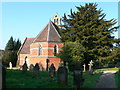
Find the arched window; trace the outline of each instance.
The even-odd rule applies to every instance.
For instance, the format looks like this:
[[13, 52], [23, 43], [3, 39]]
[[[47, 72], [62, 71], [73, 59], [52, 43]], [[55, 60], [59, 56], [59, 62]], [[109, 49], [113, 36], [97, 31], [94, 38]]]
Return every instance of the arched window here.
[[58, 17], [57, 19], [57, 25], [58, 23]]
[[54, 47], [54, 53], [55, 57], [58, 52], [58, 46], [56, 44]]
[[42, 46], [40, 44], [38, 47], [38, 55], [42, 55]]
[[56, 23], [56, 19], [54, 19], [54, 23]]

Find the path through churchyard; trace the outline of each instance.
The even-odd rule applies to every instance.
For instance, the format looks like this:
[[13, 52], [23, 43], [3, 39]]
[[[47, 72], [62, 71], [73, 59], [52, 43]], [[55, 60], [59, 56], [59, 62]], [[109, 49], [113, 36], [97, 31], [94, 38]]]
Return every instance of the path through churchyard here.
[[117, 71], [104, 71], [102, 75], [101, 75], [97, 84], [96, 83], [96, 88], [116, 88], [115, 80], [114, 77], [114, 73]]

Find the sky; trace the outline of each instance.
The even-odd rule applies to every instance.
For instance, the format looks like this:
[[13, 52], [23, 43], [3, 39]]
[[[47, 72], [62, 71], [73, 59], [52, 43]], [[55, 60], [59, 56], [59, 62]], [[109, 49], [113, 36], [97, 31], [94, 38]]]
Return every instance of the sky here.
[[[36, 37], [39, 33], [45, 26], [54, 15], [58, 12], [58, 14], [62, 17], [65, 12], [67, 15], [70, 14], [70, 9], [73, 9], [73, 11], [77, 11], [76, 7], [74, 6], [78, 6], [83, 5], [83, 7], [85, 3], [88, 3], [86, 2], [2, 2], [2, 6], [1, 4], [0, 7], [2, 7], [2, 22], [0, 22], [2, 26], [2, 28], [0, 32], [0, 49], [4, 49], [7, 43], [11, 36], [13, 36], [14, 39], [18, 39], [19, 38], [23, 44], [24, 39], [27, 37]], [[98, 9], [101, 8], [106, 15], [105, 19], [109, 20], [113, 18], [117, 19], [118, 22], [118, 2], [96, 2], [98, 5]], [[117, 39], [118, 37], [118, 32], [117, 31], [114, 35]]]

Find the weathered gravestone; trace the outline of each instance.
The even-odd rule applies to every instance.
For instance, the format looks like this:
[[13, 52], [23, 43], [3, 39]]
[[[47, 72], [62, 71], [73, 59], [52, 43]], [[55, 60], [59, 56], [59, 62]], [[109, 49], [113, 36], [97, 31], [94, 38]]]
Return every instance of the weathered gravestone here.
[[81, 88], [84, 81], [84, 80], [82, 76], [82, 71], [78, 70], [75, 70], [73, 75], [74, 75], [73, 79], [73, 83], [76, 89], [77, 88]]
[[29, 68], [29, 69], [32, 73], [34, 69], [34, 65], [32, 63]]
[[66, 67], [62, 66], [63, 67], [59, 67], [57, 73], [57, 78], [58, 84], [65, 85], [67, 85], [68, 77], [68, 72]]
[[11, 70], [12, 68], [12, 63], [10, 61], [9, 66]]
[[83, 65], [84, 69], [83, 72], [87, 71], [86, 70], [86, 65], [85, 64]]
[[58, 69], [60, 67], [62, 67], [62, 62], [60, 61], [58, 65]]
[[56, 70], [54, 66], [54, 64], [51, 64], [50, 68], [49, 69], [49, 75], [51, 78], [55, 77], [55, 70]]
[[43, 71], [43, 67], [40, 63], [39, 68], [40, 66], [40, 71]]
[[48, 63], [51, 61], [48, 59], [46, 59], [46, 71], [48, 71], [48, 68], [49, 70]]
[[66, 62], [66, 67], [69, 73], [69, 71], [68, 62]]
[[28, 69], [26, 61], [25, 61], [24, 65], [22, 67], [22, 72], [27, 72], [27, 68]]
[[40, 67], [39, 69], [39, 65], [40, 64], [36, 63], [34, 69], [34, 71], [33, 71], [36, 76], [38, 75], [39, 71]]
[[2, 90], [6, 90], [6, 66], [2, 61]]

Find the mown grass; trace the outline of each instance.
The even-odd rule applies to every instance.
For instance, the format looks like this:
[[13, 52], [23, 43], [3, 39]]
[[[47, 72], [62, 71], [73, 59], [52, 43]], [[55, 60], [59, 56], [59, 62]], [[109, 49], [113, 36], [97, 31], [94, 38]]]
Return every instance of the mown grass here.
[[[6, 87], [9, 88], [73, 88], [73, 73], [71, 72], [68, 73], [68, 85], [64, 86], [59, 85], [57, 82], [56, 78], [54, 78], [54, 80], [49, 77], [49, 73], [44, 71], [40, 72], [39, 71], [39, 75], [37, 77], [33, 75], [33, 73], [29, 71], [25, 73], [21, 73], [23, 72], [20, 70], [7, 70], [6, 77]], [[101, 74], [102, 73], [95, 73], [92, 75], [90, 75], [86, 72], [84, 72], [83, 75], [83, 77], [85, 80], [83, 84], [83, 88], [94, 88], [96, 83], [96, 82]]]
[[120, 72], [116, 72], [115, 75], [116, 87], [117, 85], [118, 90], [120, 90]]
[[101, 68], [103, 69], [98, 69], [96, 70], [103, 71], [110, 71], [119, 70], [119, 68]]

